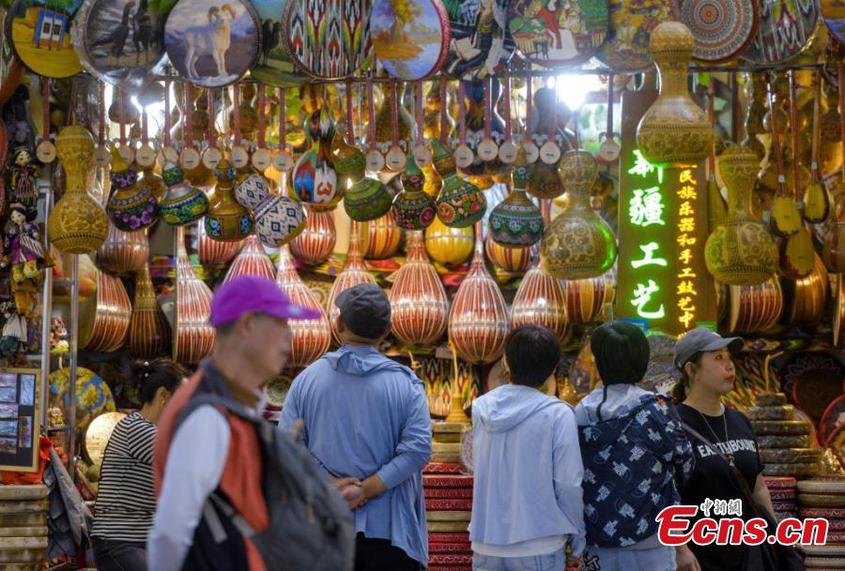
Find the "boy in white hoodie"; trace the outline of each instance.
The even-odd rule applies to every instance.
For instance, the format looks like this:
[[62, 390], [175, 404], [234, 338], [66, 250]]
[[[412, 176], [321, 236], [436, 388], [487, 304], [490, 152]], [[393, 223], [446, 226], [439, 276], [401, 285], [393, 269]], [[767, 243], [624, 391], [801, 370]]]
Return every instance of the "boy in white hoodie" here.
[[473, 571], [538, 571], [548, 569], [562, 570], [566, 562], [565, 549], [568, 542], [575, 557], [579, 557], [585, 546], [581, 481], [583, 470], [574, 415], [569, 405], [538, 390], [555, 371], [560, 357], [559, 343], [555, 334], [543, 326], [529, 325], [514, 330], [507, 339], [505, 361], [510, 373], [510, 384], [501, 386], [475, 400], [472, 407], [474, 480], [472, 517], [469, 528], [474, 554]]

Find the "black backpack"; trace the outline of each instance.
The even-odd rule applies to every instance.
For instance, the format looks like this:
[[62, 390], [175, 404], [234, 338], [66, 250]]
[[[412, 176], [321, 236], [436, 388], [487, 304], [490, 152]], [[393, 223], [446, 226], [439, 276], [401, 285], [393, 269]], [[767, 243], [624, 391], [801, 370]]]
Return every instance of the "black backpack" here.
[[221, 522], [204, 521], [204, 527], [219, 532], [210, 534], [217, 543], [232, 543], [227, 530], [235, 529], [252, 542], [260, 553], [267, 569], [274, 571], [351, 571], [354, 560], [354, 527], [351, 513], [346, 504], [305, 446], [291, 434], [281, 433], [270, 423], [256, 416], [253, 410], [239, 402], [211, 393], [201, 393], [192, 397], [181, 412], [177, 421], [177, 427], [198, 407], [206, 405], [220, 407], [254, 424], [262, 450], [264, 463], [263, 492], [271, 521], [264, 532], [256, 532], [234, 509], [219, 489], [210, 495], [203, 512], [205, 520], [218, 518], [220, 513], [229, 521]]

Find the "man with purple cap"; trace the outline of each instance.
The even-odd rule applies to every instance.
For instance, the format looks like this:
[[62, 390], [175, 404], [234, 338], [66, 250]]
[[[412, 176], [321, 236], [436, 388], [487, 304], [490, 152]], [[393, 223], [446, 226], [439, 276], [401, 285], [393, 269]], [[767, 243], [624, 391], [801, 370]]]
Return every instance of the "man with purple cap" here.
[[426, 566], [428, 558], [427, 531], [421, 472], [431, 455], [431, 423], [423, 384], [410, 369], [384, 356], [376, 349], [390, 330], [390, 303], [384, 291], [375, 284], [361, 284], [344, 291], [335, 300], [340, 312], [338, 327], [342, 344], [339, 350], [325, 355], [307, 368], [296, 378], [285, 400], [279, 430], [289, 430], [300, 418], [304, 423], [303, 434], [307, 447], [332, 478], [354, 477], [360, 480], [364, 497], [353, 513], [357, 535], [356, 544], [355, 571], [415, 571]]
[[268, 569], [254, 545], [235, 528], [230, 519], [206, 499], [214, 492], [222, 495], [246, 522], [258, 533], [269, 526], [268, 509], [262, 491], [262, 455], [255, 423], [209, 404], [196, 405], [186, 416], [180, 414], [192, 398], [208, 393], [239, 402], [254, 410], [257, 419], [262, 407], [262, 387], [283, 369], [289, 359], [291, 339], [288, 319], [318, 319], [319, 312], [292, 304], [273, 280], [245, 275], [217, 288], [211, 304], [211, 323], [217, 333], [212, 355], [201, 362], [195, 374], [175, 393], [161, 417], [154, 454], [154, 470], [159, 501], [148, 543], [148, 567], [157, 571], [173, 571], [181, 569], [223, 569], [261, 571]]

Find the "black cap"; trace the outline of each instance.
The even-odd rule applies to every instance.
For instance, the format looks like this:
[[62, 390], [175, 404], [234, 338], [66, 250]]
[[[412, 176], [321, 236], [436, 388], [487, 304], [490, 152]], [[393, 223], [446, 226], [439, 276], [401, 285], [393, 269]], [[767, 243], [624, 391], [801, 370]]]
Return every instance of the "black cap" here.
[[383, 289], [376, 284], [364, 283], [350, 288], [340, 293], [334, 303], [340, 310], [340, 314], [347, 328], [356, 336], [366, 339], [377, 339], [383, 336], [390, 328], [391, 311], [389, 299]]

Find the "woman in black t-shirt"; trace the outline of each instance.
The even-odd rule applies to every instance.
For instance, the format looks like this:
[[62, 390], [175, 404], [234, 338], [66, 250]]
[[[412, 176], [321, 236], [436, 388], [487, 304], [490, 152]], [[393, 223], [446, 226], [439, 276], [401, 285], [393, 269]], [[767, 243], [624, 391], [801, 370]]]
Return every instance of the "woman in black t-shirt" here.
[[[762, 475], [763, 466], [758, 454], [756, 438], [749, 420], [742, 414], [723, 405], [720, 399], [734, 389], [737, 374], [730, 355], [742, 347], [742, 340], [738, 338], [723, 338], [707, 328], [696, 328], [677, 341], [675, 352], [675, 364], [683, 373], [673, 392], [682, 421], [718, 449], [719, 453], [695, 436], [689, 434], [695, 458], [695, 466], [692, 476], [680, 491], [682, 505], [711, 506], [715, 500], [740, 500], [743, 520], [754, 518], [754, 508], [742, 499], [744, 495], [729, 465], [729, 460], [733, 462], [750, 489], [754, 503], [774, 514], [771, 499]], [[679, 571], [738, 571], [742, 570], [767, 571], [773, 568], [760, 546], [752, 547], [747, 545], [723, 546], [716, 545], [700, 546], [690, 543], [677, 551], [677, 563]], [[710, 516], [719, 519], [711, 507]], [[697, 517], [704, 517], [700, 510]]]

